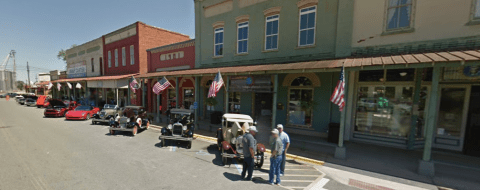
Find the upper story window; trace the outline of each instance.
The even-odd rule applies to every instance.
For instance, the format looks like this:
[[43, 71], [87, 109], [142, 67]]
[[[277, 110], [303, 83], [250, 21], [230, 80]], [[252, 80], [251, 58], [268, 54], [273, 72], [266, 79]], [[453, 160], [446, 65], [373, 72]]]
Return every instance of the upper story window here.
[[412, 1], [414, 0], [388, 0], [387, 18], [386, 25], [386, 29], [387, 31], [392, 30], [407, 29], [411, 27], [412, 7]]
[[216, 28], [214, 31], [215, 36], [214, 43], [214, 56], [222, 56], [223, 54], [223, 48], [224, 32], [224, 28], [222, 27], [220, 28]]
[[299, 37], [299, 46], [304, 46], [313, 45], [315, 44], [316, 20], [316, 6], [312, 6], [300, 10], [300, 16]]
[[474, 6], [475, 6], [474, 8], [473, 19], [476, 20], [480, 20], [480, 0], [476, 0]]
[[94, 58], [91, 58], [91, 72], [95, 72], [94, 62]]
[[266, 18], [266, 27], [265, 46], [265, 50], [273, 50], [278, 49], [278, 43], [279, 23], [279, 15], [275, 15], [267, 17]]
[[238, 23], [238, 27], [237, 31], [238, 35], [237, 42], [237, 54], [248, 53], [248, 35], [249, 23], [248, 21], [246, 22]]
[[108, 51], [108, 65], [109, 69], [112, 65], [111, 62], [112, 64], [111, 60], [112, 56], [111, 58], [111, 51]]
[[135, 61], [134, 54], [134, 45], [131, 45], [130, 48], [130, 64], [133, 65], [134, 65]]
[[114, 53], [115, 55], [115, 67], [118, 67], [118, 49], [115, 49]]
[[122, 47], [122, 66], [126, 66], [126, 51], [125, 47]]

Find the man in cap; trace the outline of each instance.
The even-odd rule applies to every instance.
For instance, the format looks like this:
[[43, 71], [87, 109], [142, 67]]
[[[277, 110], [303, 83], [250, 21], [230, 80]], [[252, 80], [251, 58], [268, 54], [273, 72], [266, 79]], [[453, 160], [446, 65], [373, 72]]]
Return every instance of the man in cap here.
[[277, 128], [279, 132], [279, 137], [283, 144], [282, 160], [281, 163], [280, 176], [282, 176], [284, 175], [286, 159], [286, 155], [287, 149], [288, 149], [290, 144], [290, 140], [288, 135], [283, 129], [283, 125], [278, 123]]
[[270, 165], [269, 178], [269, 182], [272, 186], [274, 183], [274, 178], [276, 175], [276, 183], [274, 184], [280, 185], [281, 182], [280, 177], [280, 164], [282, 160], [283, 144], [280, 138], [279, 137], [279, 132], [277, 129], [273, 129], [271, 133], [272, 133], [273, 140], [271, 142], [271, 152]]
[[[255, 156], [256, 145], [257, 143], [254, 137], [258, 131], [257, 130], [255, 126], [250, 126], [249, 128], [249, 132], [243, 136], [243, 149], [244, 157], [242, 173], [241, 178], [244, 180], [248, 181], [252, 180], [253, 171], [254, 165], [254, 160], [253, 156]], [[245, 177], [247, 171], [248, 169], [248, 174], [246, 178]]]

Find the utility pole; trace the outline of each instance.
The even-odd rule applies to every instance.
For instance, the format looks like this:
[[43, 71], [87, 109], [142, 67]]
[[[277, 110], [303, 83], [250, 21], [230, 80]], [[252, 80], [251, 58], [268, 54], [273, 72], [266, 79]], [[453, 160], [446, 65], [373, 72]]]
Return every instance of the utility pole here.
[[30, 86], [30, 77], [29, 73], [30, 75], [29, 65], [27, 61], [27, 69], [28, 77], [28, 81], [27, 86]]
[[14, 86], [13, 84], [12, 89], [15, 90], [13, 91], [18, 90], [16, 86], [17, 86], [16, 83], [16, 69], [15, 56], [16, 52], [15, 50], [11, 50], [11, 55], [13, 59], [13, 82]]

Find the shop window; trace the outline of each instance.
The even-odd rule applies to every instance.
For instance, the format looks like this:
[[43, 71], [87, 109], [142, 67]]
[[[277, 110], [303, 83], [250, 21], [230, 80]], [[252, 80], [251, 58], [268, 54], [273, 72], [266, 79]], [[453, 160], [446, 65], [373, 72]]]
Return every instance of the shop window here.
[[311, 86], [312, 84], [311, 80], [306, 77], [299, 77], [295, 79], [294, 79], [291, 84], [291, 86]]
[[186, 109], [193, 109], [193, 105], [195, 101], [195, 97], [194, 90], [193, 88], [187, 89], [184, 88], [183, 95], [183, 107]]
[[359, 81], [362, 82], [383, 82], [384, 80], [384, 70], [374, 70], [370, 71], [360, 71], [359, 74]]
[[415, 71], [415, 69], [388, 69], [386, 75], [387, 81], [414, 81]]
[[312, 83], [309, 78], [303, 77], [299, 77], [292, 81], [291, 86], [289, 90], [288, 121], [289, 124], [293, 125], [310, 127], [312, 125], [313, 105], [315, 105], [313, 101], [313, 92]]
[[176, 108], [176, 99], [177, 95], [176, 94], [176, 90], [172, 88], [169, 88], [168, 91], [168, 98], [167, 96], [168, 109]]
[[274, 15], [266, 18], [266, 27], [265, 46], [265, 50], [273, 50], [278, 49], [278, 44], [279, 24], [279, 15]]
[[300, 16], [299, 37], [299, 46], [301, 46], [314, 45], [315, 43], [316, 13], [316, 6], [311, 6], [313, 7], [308, 7], [300, 10]]
[[394, 30], [398, 30], [407, 29], [411, 27], [412, 7], [412, 1], [414, 0], [388, 0], [388, 6], [386, 20], [386, 29], [387, 31]]
[[238, 33], [237, 44], [237, 54], [248, 53], [248, 38], [249, 22], [247, 21], [248, 22], [239, 23], [238, 26], [237, 35]]
[[419, 71], [423, 72], [421, 73], [422, 75], [422, 80], [425, 81], [432, 81], [433, 73], [433, 68], [429, 67], [431, 68], [425, 68]]
[[224, 32], [224, 27], [215, 29], [215, 33], [214, 50], [214, 56], [222, 56], [223, 54], [223, 42], [224, 36], [223, 38]]
[[239, 92], [229, 92], [229, 113], [240, 113], [240, 105], [241, 93]]

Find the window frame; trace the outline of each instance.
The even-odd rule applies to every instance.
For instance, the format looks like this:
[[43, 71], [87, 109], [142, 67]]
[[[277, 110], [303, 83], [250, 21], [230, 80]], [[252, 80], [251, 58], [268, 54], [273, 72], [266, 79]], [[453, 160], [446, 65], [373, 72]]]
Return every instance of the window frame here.
[[[472, 9], [472, 15], [471, 20], [474, 21], [480, 21], [480, 5], [480, 0], [473, 0]], [[476, 16], [477, 12], [479, 15], [479, 16]], [[478, 11], [477, 9], [478, 7]]]
[[130, 53], [129, 51], [130, 55], [130, 65], [134, 65], [135, 63], [135, 59], [134, 54], [135, 56], [134, 52], [135, 53], [134, 49], [134, 45], [130, 45]]
[[[237, 25], [237, 39], [236, 43], [237, 41], [236, 49], [237, 49], [236, 53], [239, 54], [248, 54], [248, 47], [249, 31], [249, 20], [242, 22], [238, 22]], [[247, 38], [245, 39], [239, 40], [239, 36], [238, 36], [240, 28], [241, 29], [243, 28], [247, 28]], [[239, 47], [238, 49], [239, 43], [240, 42], [244, 42], [242, 41], [246, 41], [247, 45], [246, 50], [245, 52], [239, 52]], [[239, 25], [244, 24], [247, 23], [246, 25], [241, 26]]]
[[[265, 38], [264, 47], [264, 51], [273, 51], [278, 50], [279, 42], [279, 28], [280, 30], [279, 24], [280, 24], [279, 20], [280, 14], [273, 14], [275, 15], [266, 16], [265, 19]], [[267, 32], [267, 26], [268, 22], [275, 22], [273, 21], [278, 21], [277, 29], [277, 33], [276, 34], [272, 34], [268, 35]], [[267, 49], [267, 37], [277, 36], [277, 47], [275, 48]], [[278, 16], [277, 18], [273, 18], [269, 20], [268, 18], [271, 17], [275, 17], [273, 16]]]
[[111, 52], [112, 51], [108, 51], [108, 67], [111, 68], [112, 66], [111, 57], [112, 59]]
[[126, 66], [126, 48], [124, 47], [122, 47], [122, 66]]
[[[416, 0], [411, 0], [411, 3], [409, 4], [402, 5], [398, 6], [390, 7], [390, 0], [385, 0], [384, 22], [383, 31], [383, 35], [387, 34], [396, 33], [401, 32], [399, 33], [408, 32], [413, 32], [414, 30], [415, 10]], [[410, 16], [409, 25], [408, 27], [404, 27], [398, 28], [388, 29], [388, 12], [390, 9], [394, 9], [403, 7], [405, 6], [411, 6]]]
[[115, 62], [115, 67], [118, 67], [118, 49], [116, 49], [114, 50]]
[[[317, 21], [318, 11], [317, 13], [318, 8], [317, 5], [313, 5], [303, 8], [299, 9], [299, 15], [298, 36], [298, 47], [314, 46], [316, 43], [316, 31]], [[302, 31], [301, 26], [301, 17], [302, 15], [311, 13], [314, 12], [315, 14], [315, 20], [313, 29], [314, 31], [313, 40], [313, 44], [307, 44], [303, 45], [299, 44], [301, 43], [300, 38], [301, 40], [301, 32], [304, 30], [309, 30], [312, 28], [303, 29]], [[315, 10], [305, 11], [307, 12], [302, 13], [302, 10], [312, 8], [310, 7], [315, 7]]]
[[[224, 41], [225, 29], [223, 26], [221, 27], [214, 28], [214, 47], [213, 49], [214, 53], [214, 57], [222, 57], [224, 54], [223, 50], [222, 50], [222, 54], [217, 54], [216, 50], [216, 46], [218, 45], [222, 45], [222, 49], [225, 49], [224, 48]], [[217, 33], [221, 33], [223, 34], [222, 37], [222, 42], [220, 43], [216, 43], [216, 37]], [[220, 31], [217, 31], [218, 30]]]
[[94, 63], [94, 58], [91, 58], [91, 68], [92, 66], [91, 71], [92, 73], [95, 72]]

